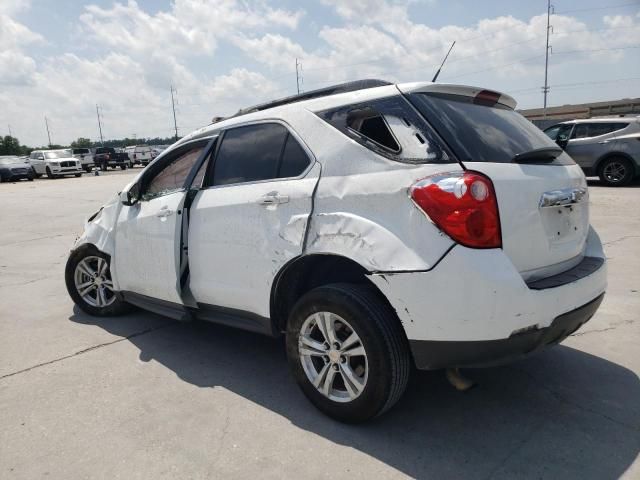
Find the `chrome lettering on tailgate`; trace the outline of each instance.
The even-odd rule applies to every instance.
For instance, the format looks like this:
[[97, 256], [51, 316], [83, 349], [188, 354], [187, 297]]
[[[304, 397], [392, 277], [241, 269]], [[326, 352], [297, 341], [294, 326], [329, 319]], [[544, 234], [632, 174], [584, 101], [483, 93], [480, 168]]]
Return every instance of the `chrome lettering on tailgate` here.
[[575, 187], [573, 188], [568, 188], [546, 192], [543, 193], [540, 199], [539, 207], [543, 208], [572, 205], [580, 203], [584, 201], [588, 201], [588, 190], [584, 187]]

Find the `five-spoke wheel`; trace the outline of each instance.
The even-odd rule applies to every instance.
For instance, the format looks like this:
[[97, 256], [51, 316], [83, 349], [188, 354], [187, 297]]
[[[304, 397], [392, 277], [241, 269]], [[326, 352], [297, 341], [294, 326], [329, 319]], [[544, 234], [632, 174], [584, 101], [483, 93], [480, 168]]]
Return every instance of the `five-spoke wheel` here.
[[300, 332], [298, 349], [301, 363], [307, 377], [317, 390], [326, 397], [337, 402], [344, 402], [351, 401], [358, 397], [366, 386], [368, 374], [367, 356], [364, 347], [360, 338], [348, 322], [339, 316], [330, 312], [317, 312], [308, 317], [303, 324]]
[[359, 284], [332, 284], [313, 289], [305, 294], [296, 304], [290, 314], [287, 327], [287, 354], [293, 375], [304, 393], [315, 406], [328, 415], [338, 420], [351, 423], [360, 422], [379, 415], [395, 404], [405, 389], [408, 378], [410, 363], [408, 343], [396, 314], [372, 286]]
[[103, 316], [109, 316], [121, 314], [128, 310], [128, 305], [119, 299], [114, 287], [109, 265], [111, 259], [92, 245], [87, 244], [80, 247], [71, 253], [66, 265], [65, 276], [67, 289], [74, 302], [84, 311], [92, 315]]

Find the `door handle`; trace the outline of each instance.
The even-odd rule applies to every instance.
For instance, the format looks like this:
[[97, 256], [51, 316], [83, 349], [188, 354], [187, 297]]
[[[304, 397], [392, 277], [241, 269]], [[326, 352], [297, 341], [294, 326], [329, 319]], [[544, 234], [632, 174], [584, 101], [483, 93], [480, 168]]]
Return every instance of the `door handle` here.
[[163, 209], [158, 213], [155, 215], [159, 218], [165, 218], [170, 216], [173, 215], [174, 211], [173, 210]]
[[274, 205], [288, 203], [289, 201], [289, 197], [285, 195], [279, 195], [276, 193], [270, 193], [261, 197], [258, 202], [261, 205]]

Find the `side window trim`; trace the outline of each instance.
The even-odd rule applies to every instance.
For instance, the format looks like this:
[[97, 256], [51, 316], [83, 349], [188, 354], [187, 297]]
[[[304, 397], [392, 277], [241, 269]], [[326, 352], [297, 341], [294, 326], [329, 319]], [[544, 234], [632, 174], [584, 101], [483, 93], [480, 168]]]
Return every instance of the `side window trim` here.
[[[287, 180], [301, 179], [307, 176], [317, 161], [312, 151], [301, 138], [297, 132], [287, 123], [280, 119], [263, 119], [236, 124], [220, 130], [217, 134], [218, 141], [213, 152], [205, 173], [201, 189], [222, 188], [243, 185], [255, 184]], [[287, 137], [283, 145], [278, 162], [278, 168], [277, 172], [279, 173], [285, 148], [289, 137], [292, 137], [300, 146], [305, 153], [309, 161], [306, 169], [299, 175], [295, 177], [272, 178], [270, 179], [244, 182], [220, 185], [213, 185], [213, 172], [220, 148], [224, 140], [225, 132], [237, 128], [271, 123], [280, 124], [287, 130]]]
[[[184, 190], [194, 189], [193, 182], [197, 174], [203, 163], [207, 161], [207, 158], [210, 158], [209, 163], [206, 168], [207, 172], [213, 162], [213, 157], [217, 150], [220, 143], [219, 138], [220, 140], [221, 135], [213, 135], [212, 137], [202, 138], [190, 143], [196, 143], [204, 140], [208, 140], [206, 145], [201, 154], [195, 163], [194, 166], [186, 178], [183, 187]], [[215, 145], [215, 150], [213, 153], [211, 148]], [[198, 189], [201, 187], [196, 187], [194, 188]], [[205, 173], [205, 179], [206, 177], [206, 171]]]

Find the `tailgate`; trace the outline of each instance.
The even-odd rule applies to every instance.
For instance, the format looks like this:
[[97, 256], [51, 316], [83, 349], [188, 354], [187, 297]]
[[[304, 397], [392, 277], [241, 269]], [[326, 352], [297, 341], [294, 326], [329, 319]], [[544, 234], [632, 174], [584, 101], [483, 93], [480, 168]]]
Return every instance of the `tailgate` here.
[[589, 215], [588, 196], [584, 175], [578, 165], [525, 165], [475, 162], [465, 162], [465, 168], [483, 173], [493, 181], [498, 203], [502, 235], [503, 249], [514, 265], [526, 280], [547, 277], [571, 268], [581, 260], [589, 227]]
[[464, 168], [485, 174], [493, 183], [497, 198], [503, 249], [525, 280], [533, 280], [556, 274], [571, 268], [582, 260], [589, 227], [588, 196], [584, 174], [578, 165], [540, 130], [514, 110], [515, 100], [498, 93], [471, 87], [443, 87], [438, 85], [439, 91], [408, 92], [408, 98], [433, 126], [453, 150]]

